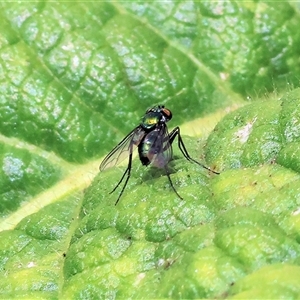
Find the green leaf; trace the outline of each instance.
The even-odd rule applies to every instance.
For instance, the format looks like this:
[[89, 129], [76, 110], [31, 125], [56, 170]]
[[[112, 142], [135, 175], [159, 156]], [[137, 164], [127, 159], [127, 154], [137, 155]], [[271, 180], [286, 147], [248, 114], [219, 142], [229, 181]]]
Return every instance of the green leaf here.
[[[53, 2], [38, 1], [34, 2], [2, 2], [0, 16], [0, 238], [0, 297], [8, 299], [157, 298], [299, 298], [300, 247], [299, 188], [299, 101], [299, 7], [291, 2], [213, 2], [209, 1], [127, 2]], [[163, 104], [174, 113], [168, 129], [179, 125], [190, 156], [221, 174], [217, 175], [187, 161], [174, 143], [174, 160], [169, 164], [173, 185], [184, 200], [176, 196], [163, 170], [143, 166], [134, 158], [131, 177], [118, 205], [114, 205], [121, 188], [110, 194], [125, 170], [126, 163], [99, 174], [98, 168], [103, 157], [138, 124], [146, 109], [155, 104]]]

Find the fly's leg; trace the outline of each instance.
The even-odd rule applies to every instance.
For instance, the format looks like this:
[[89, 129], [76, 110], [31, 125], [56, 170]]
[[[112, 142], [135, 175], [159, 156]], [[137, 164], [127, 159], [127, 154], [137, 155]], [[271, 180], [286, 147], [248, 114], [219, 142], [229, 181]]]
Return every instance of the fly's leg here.
[[179, 195], [174, 186], [169, 173], [167, 168], [165, 166], [165, 171], [168, 178], [170, 184], [173, 190], [180, 199], [183, 200], [183, 198]]
[[220, 174], [220, 173], [213, 170], [200, 163], [191, 157], [188, 152], [185, 146], [182, 138], [180, 134], [180, 129], [181, 128], [177, 127], [170, 132], [169, 137], [169, 143], [172, 144], [177, 135], [178, 139], [178, 146], [180, 150], [184, 156], [188, 161], [191, 161], [212, 172], [215, 174]]
[[127, 176], [124, 184], [116, 202], [115, 203], [116, 206], [120, 199], [125, 189], [131, 174], [132, 160], [132, 153], [130, 153], [127, 168], [121, 178], [117, 185], [114, 188], [110, 193], [110, 194], [114, 192], [116, 190], [123, 180], [126, 174], [127, 174]]

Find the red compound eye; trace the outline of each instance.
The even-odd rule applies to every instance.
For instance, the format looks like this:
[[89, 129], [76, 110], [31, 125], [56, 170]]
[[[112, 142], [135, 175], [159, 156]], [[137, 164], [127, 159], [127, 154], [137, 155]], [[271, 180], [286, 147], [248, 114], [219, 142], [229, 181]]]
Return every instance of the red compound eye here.
[[169, 109], [165, 108], [164, 109], [163, 107], [162, 112], [169, 121], [172, 117], [172, 113]]

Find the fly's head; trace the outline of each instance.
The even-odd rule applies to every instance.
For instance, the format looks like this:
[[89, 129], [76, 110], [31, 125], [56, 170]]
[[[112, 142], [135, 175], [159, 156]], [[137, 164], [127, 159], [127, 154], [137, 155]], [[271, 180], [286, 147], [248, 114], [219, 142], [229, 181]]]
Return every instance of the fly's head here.
[[162, 105], [158, 105], [151, 108], [147, 110], [143, 118], [142, 119], [141, 125], [144, 129], [148, 130], [152, 130], [159, 124], [165, 123], [172, 119], [172, 114], [170, 110], [166, 108]]

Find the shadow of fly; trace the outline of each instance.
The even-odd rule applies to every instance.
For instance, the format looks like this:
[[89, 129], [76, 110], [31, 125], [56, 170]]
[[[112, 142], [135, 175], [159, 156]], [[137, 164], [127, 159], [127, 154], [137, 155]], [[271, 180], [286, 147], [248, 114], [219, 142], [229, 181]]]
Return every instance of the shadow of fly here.
[[115, 204], [116, 205], [119, 201], [125, 189], [131, 175], [133, 150], [134, 151], [137, 146], [140, 160], [143, 165], [148, 166], [150, 163], [154, 166], [165, 170], [167, 176], [171, 187], [176, 194], [180, 199], [184, 199], [178, 194], [173, 184], [167, 166], [172, 158], [172, 144], [177, 136], [178, 142], [178, 146], [184, 156], [188, 161], [193, 162], [210, 171], [216, 174], [220, 174], [200, 163], [191, 157], [190, 156], [185, 146], [181, 136], [179, 127], [174, 128], [169, 134], [166, 123], [173, 118], [170, 110], [161, 105], [158, 105], [148, 109], [142, 119], [140, 125], [133, 129], [103, 160], [99, 168], [102, 171], [114, 166], [127, 157], [128, 157], [128, 164], [124, 173], [118, 183], [110, 193], [112, 193], [117, 189], [126, 176], [125, 182]]

